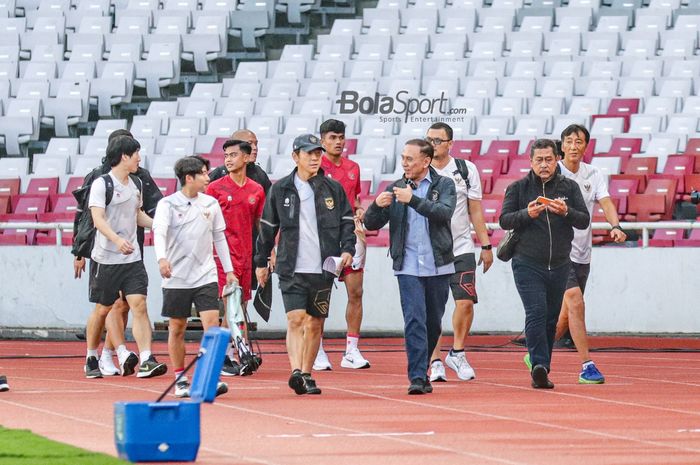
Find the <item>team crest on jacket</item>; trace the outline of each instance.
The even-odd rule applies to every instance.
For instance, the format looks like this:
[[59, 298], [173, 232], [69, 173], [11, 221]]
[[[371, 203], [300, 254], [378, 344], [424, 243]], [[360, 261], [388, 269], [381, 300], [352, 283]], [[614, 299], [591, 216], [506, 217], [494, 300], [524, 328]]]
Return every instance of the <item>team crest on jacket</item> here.
[[256, 200], [255, 196], [251, 196], [253, 195], [249, 196], [249, 202], [252, 206], [253, 203], [254, 205]]
[[328, 210], [333, 210], [335, 206], [334, 199], [331, 197], [330, 197], [323, 199], [325, 200], [325, 204]]
[[585, 182], [583, 186], [585, 191], [588, 192], [590, 192], [591, 188], [592, 187], [590, 182]]
[[437, 190], [433, 190], [431, 193], [431, 201], [437, 201], [439, 198], [439, 194]]
[[352, 172], [348, 173], [348, 175], [349, 179], [354, 180], [356, 177], [355, 173]]
[[290, 205], [290, 201], [289, 197], [288, 197], [284, 199], [284, 205], [285, 207], [289, 207]]

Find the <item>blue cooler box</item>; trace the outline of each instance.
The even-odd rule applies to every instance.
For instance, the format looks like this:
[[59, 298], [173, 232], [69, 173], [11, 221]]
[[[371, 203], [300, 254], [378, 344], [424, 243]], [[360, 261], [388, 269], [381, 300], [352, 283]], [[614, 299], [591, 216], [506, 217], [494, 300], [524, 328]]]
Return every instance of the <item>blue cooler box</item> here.
[[135, 462], [180, 461], [195, 461], [200, 443], [200, 410], [201, 402], [213, 402], [216, 396], [217, 384], [227, 348], [231, 337], [228, 328], [210, 328], [203, 336], [200, 351], [202, 355], [197, 362], [190, 389], [191, 402], [116, 402], [114, 419], [116, 448], [120, 458]]

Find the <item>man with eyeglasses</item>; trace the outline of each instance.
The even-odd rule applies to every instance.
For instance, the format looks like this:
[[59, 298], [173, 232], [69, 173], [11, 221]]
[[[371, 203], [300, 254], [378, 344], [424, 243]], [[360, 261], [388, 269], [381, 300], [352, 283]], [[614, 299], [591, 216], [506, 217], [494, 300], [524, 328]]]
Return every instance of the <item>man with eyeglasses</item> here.
[[[221, 207], [226, 225], [225, 233], [231, 258], [237, 279], [242, 290], [242, 306], [251, 298], [253, 266], [252, 258], [254, 253], [253, 242], [253, 231], [259, 230], [259, 225], [266, 196], [261, 185], [246, 176], [247, 162], [252, 149], [248, 143], [241, 140], [230, 139], [223, 144], [225, 156], [225, 166], [229, 172], [228, 176], [209, 184], [205, 193], [215, 198]], [[234, 348], [230, 347], [221, 373], [225, 376], [234, 376], [240, 373], [233, 360]], [[219, 296], [227, 282], [222, 262], [217, 256], [216, 261], [219, 283]], [[240, 374], [251, 374], [244, 370]]]
[[[431, 164], [438, 174], [453, 180], [456, 188], [456, 207], [451, 222], [455, 271], [450, 280], [450, 286], [455, 305], [452, 321], [454, 335], [452, 347], [445, 359], [445, 364], [456, 372], [458, 378], [467, 381], [475, 378], [475, 373], [464, 354], [465, 340], [471, 328], [474, 315], [474, 306], [478, 301], [475, 283], [476, 266], [483, 264], [484, 274], [494, 261], [481, 203], [482, 193], [478, 170], [473, 163], [463, 159], [462, 170], [450, 153], [453, 143], [453, 130], [447, 123], [438, 122], [431, 125], [425, 140], [433, 146], [434, 154]], [[444, 365], [441, 360], [440, 339], [431, 356], [430, 375], [430, 382], [443, 382], [447, 380]], [[471, 236], [471, 225], [473, 225], [481, 246], [480, 257], [477, 265], [475, 257], [475, 246]]]

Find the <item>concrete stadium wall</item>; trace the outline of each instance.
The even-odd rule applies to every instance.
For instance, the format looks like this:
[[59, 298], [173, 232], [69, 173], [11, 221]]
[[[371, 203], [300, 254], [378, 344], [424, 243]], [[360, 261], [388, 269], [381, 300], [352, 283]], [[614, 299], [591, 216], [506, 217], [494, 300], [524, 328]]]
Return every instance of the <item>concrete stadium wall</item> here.
[[[587, 320], [589, 331], [597, 333], [700, 333], [700, 248], [599, 248], [594, 250], [592, 271], [587, 290]], [[14, 247], [0, 247], [0, 327], [53, 328], [82, 328], [92, 307], [87, 300], [87, 275], [80, 280], [73, 279], [72, 260], [68, 247]], [[482, 332], [519, 331], [523, 328], [524, 316], [521, 303], [513, 282], [510, 265], [497, 261], [486, 275], [478, 274], [477, 285], [480, 302], [477, 306], [473, 330]], [[385, 248], [369, 248], [365, 285], [363, 330], [401, 331], [403, 326], [397, 286]], [[145, 256], [147, 270], [150, 278], [148, 304], [151, 321], [161, 321], [160, 308], [162, 303], [159, 275], [152, 248], [147, 248]], [[342, 332], [345, 328], [344, 313], [346, 295], [343, 283], [338, 285], [333, 294], [327, 330]], [[272, 317], [269, 323], [264, 323], [252, 312], [260, 330], [283, 330], [286, 326], [281, 297], [275, 280]], [[443, 326], [450, 331], [452, 306], [449, 302]]]

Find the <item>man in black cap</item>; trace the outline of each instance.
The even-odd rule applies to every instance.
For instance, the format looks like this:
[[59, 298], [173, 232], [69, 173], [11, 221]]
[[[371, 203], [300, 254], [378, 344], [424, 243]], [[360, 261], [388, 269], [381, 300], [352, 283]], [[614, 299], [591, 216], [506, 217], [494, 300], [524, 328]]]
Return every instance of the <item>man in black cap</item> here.
[[325, 319], [328, 315], [330, 297], [334, 275], [322, 269], [325, 259], [329, 257], [340, 257], [339, 269], [350, 265], [355, 251], [355, 226], [351, 207], [341, 184], [325, 176], [320, 168], [323, 149], [317, 136], [305, 133], [294, 140], [292, 157], [296, 164], [294, 171], [273, 185], [266, 199], [254, 261], [258, 280], [263, 287], [269, 278], [269, 260], [279, 231], [275, 271], [278, 275], [287, 318], [287, 349], [292, 371], [288, 385], [297, 395], [321, 393], [310, 373], [318, 350]]

